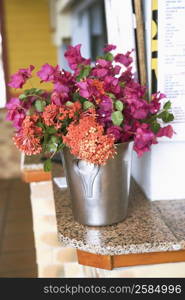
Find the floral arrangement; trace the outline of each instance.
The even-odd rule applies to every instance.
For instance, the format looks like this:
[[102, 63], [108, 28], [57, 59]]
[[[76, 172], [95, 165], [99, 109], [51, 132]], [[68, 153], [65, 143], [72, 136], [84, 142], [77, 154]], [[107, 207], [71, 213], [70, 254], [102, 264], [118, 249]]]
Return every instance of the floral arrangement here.
[[[156, 144], [159, 137], [165, 136], [171, 138], [173, 134], [172, 125], [162, 126], [163, 122], [168, 123], [174, 119], [173, 115], [170, 111], [171, 105], [169, 101], [162, 105], [164, 94], [158, 93], [153, 94], [150, 100], [146, 98], [146, 88], [140, 85], [134, 78], [131, 65], [132, 61], [131, 52], [113, 55], [111, 51], [117, 48], [113, 45], [107, 45], [103, 50], [105, 54], [97, 58], [94, 66], [89, 59], [85, 59], [80, 52], [81, 45], [68, 47], [65, 56], [72, 71], [60, 70], [59, 66], [43, 65], [37, 74], [41, 81], [53, 83], [53, 89], [51, 93], [39, 88], [32, 88], [23, 90], [18, 97], [11, 99], [7, 105], [7, 120], [11, 120], [16, 130], [13, 140], [18, 149], [29, 155], [38, 154], [42, 152], [51, 154], [45, 163], [45, 170], [49, 170], [51, 166], [51, 157], [65, 146], [69, 148], [71, 153], [80, 159], [96, 164], [105, 165], [108, 159], [116, 155], [116, 144], [130, 141], [134, 141], [134, 149], [140, 157], [144, 152], [149, 151], [152, 144]], [[31, 79], [34, 66], [30, 65], [27, 69], [21, 69], [11, 76], [10, 87], [22, 89], [25, 83]]]

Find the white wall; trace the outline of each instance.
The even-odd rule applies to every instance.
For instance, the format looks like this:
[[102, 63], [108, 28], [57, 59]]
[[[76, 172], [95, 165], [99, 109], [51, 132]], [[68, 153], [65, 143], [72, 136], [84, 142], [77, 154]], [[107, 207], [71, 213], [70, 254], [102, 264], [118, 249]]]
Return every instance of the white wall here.
[[[133, 166], [133, 174], [136, 180], [142, 187], [145, 193], [149, 199], [154, 200], [181, 199], [185, 198], [185, 175], [184, 177], [185, 164], [185, 88], [184, 90], [185, 54], [183, 51], [185, 44], [184, 10], [185, 5], [183, 0], [178, 1], [178, 7], [174, 1], [165, 0], [160, 2], [158, 9], [158, 90], [166, 94], [168, 100], [171, 100], [172, 104], [172, 111], [176, 117], [172, 124], [176, 133], [172, 140], [162, 138], [160, 144], [152, 146], [152, 151], [139, 160], [134, 155]], [[150, 5], [148, 5], [150, 1], [146, 0], [144, 2], [147, 4], [146, 9], [150, 14]], [[150, 35], [147, 40], [151, 39]]]
[[136, 181], [138, 182], [148, 198], [151, 200], [168, 200], [181, 199], [185, 198], [185, 142], [163, 142], [163, 141], [158, 144], [153, 146], [151, 152], [145, 153], [142, 158], [138, 158], [134, 152], [133, 158], [132, 173]]
[[[185, 198], [185, 178], [184, 174], [185, 166], [185, 142], [182, 140], [178, 140], [177, 136], [172, 140], [163, 139], [158, 145], [153, 145], [151, 152], [145, 153], [142, 158], [138, 158], [136, 154], [133, 155], [133, 160], [132, 175], [142, 188], [148, 198], [152, 200], [179, 199]], [[127, 0], [123, 1], [119, 0], [105, 0], [108, 31], [108, 42], [118, 45], [118, 50], [124, 52], [134, 47], [134, 38], [133, 34], [134, 20], [131, 9], [131, 0]], [[150, 0], [146, 0], [147, 4], [146, 11], [147, 9], [151, 17], [151, 5], [149, 5]], [[148, 49], [149, 51], [149, 41], [147, 41]], [[148, 61], [148, 67], [150, 64], [148, 59]], [[149, 21], [147, 18], [147, 25]], [[164, 91], [160, 89], [162, 93]], [[184, 132], [185, 134], [185, 127]]]

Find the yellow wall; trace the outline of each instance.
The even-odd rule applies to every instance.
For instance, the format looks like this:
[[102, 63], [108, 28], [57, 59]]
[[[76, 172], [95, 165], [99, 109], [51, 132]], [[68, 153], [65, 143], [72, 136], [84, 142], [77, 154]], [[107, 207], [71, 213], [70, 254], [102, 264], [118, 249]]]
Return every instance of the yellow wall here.
[[[38, 70], [42, 64], [47, 63], [51, 64], [56, 65], [57, 61], [56, 54], [56, 47], [52, 45], [51, 34], [51, 29], [49, 17], [49, 9], [48, 0], [4, 0], [5, 28], [7, 47], [9, 74], [15, 73], [19, 68], [24, 68], [31, 64], [35, 65], [36, 69]], [[49, 84], [44, 84], [42, 88], [46, 87], [49, 88]], [[39, 82], [32, 79], [33, 83]], [[24, 87], [29, 88], [28, 83]]]

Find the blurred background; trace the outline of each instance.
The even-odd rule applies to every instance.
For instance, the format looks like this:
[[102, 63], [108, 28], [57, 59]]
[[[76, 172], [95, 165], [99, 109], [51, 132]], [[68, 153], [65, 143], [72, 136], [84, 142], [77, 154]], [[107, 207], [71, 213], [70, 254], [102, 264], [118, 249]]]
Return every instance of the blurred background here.
[[[16, 72], [19, 68], [26, 67], [33, 63], [37, 69], [45, 62], [57, 64], [57, 49], [52, 40], [52, 28], [50, 20], [50, 9], [49, 2], [44, 0], [39, 0], [35, 1], [29, 0], [7, 0], [5, 1], [0, 1], [1, 5], [0, 10], [0, 28], [1, 30], [0, 41], [0, 122], [1, 126], [0, 131], [0, 147], [1, 151], [0, 164], [0, 277], [37, 277], [37, 272], [31, 210], [29, 185], [24, 183], [21, 179], [20, 175], [20, 154], [13, 144], [12, 139], [13, 130], [11, 124], [5, 121], [5, 111], [4, 107], [9, 98], [15, 96], [20, 91], [12, 89], [8, 89], [6, 84], [9, 80], [11, 74]], [[47, 86], [48, 90], [51, 87]]]
[[[58, 64], [67, 70], [68, 68], [63, 56], [66, 49], [69, 44], [83, 43], [82, 55], [93, 58], [101, 54], [101, 50], [107, 41], [104, 0], [94, 1], [38, 0], [0, 0], [0, 126], [0, 148], [1, 152], [0, 159], [0, 277], [37, 277], [36, 255], [35, 251], [29, 185], [21, 181], [20, 164], [20, 153], [15, 147], [12, 141], [13, 130], [11, 124], [5, 121], [5, 105], [10, 98], [16, 96], [21, 91], [6, 87], [11, 74], [15, 73], [19, 68], [26, 68], [31, 64], [35, 66], [35, 74], [43, 64], [48, 63], [52, 65]], [[33, 86], [39, 86], [39, 81], [32, 79]], [[44, 84], [44, 88], [50, 90], [51, 86], [48, 84]]]

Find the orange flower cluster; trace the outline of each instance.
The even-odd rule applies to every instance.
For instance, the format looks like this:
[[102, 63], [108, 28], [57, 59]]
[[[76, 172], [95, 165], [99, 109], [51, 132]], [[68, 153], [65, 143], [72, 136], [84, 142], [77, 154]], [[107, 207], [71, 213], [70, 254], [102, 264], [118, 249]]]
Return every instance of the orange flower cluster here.
[[92, 86], [96, 87], [96, 88], [99, 92], [99, 93], [103, 95], [104, 93], [105, 95], [104, 86], [103, 88], [104, 83], [101, 81], [97, 79], [94, 79], [92, 82]]
[[70, 105], [66, 106], [60, 107], [59, 111], [60, 115], [59, 115], [58, 119], [62, 121], [63, 120], [67, 118], [74, 119], [75, 121], [77, 114], [75, 113], [78, 113], [81, 109], [82, 107], [80, 102], [78, 101]]
[[85, 160], [94, 164], [101, 165], [105, 165], [108, 159], [114, 156], [116, 153], [113, 136], [109, 135], [103, 135], [103, 126], [97, 123], [95, 115], [91, 114], [86, 114], [81, 117], [78, 123], [74, 122], [69, 125], [67, 135], [63, 137], [63, 142], [69, 147], [72, 154], [80, 159]]
[[58, 106], [54, 104], [49, 104], [51, 105], [46, 106], [43, 113], [43, 117], [44, 121], [47, 126], [52, 126], [56, 124], [56, 120], [55, 120], [59, 112], [59, 108]]
[[[92, 82], [92, 86], [96, 88], [100, 95], [104, 95], [105, 94], [104, 87], [103, 88], [104, 83], [101, 81], [97, 79], [93, 79]], [[99, 98], [96, 98], [95, 100], [96, 104], [100, 104], [101, 100], [100, 96]]]
[[56, 129], [59, 129], [61, 126], [61, 122], [59, 121], [62, 121], [66, 119], [73, 119], [75, 120], [77, 115], [76, 113], [80, 111], [81, 107], [81, 103], [77, 101], [69, 105], [58, 106], [54, 104], [51, 104], [45, 107], [43, 114], [44, 123], [48, 126], [55, 126]]
[[22, 128], [13, 138], [14, 143], [18, 149], [22, 151], [27, 155], [31, 155], [38, 154], [42, 151], [42, 147], [40, 142], [40, 138], [42, 135], [42, 130], [41, 128], [36, 126], [35, 124], [38, 120], [39, 117], [37, 115], [34, 115], [30, 116], [26, 116], [25, 120], [23, 121]]

